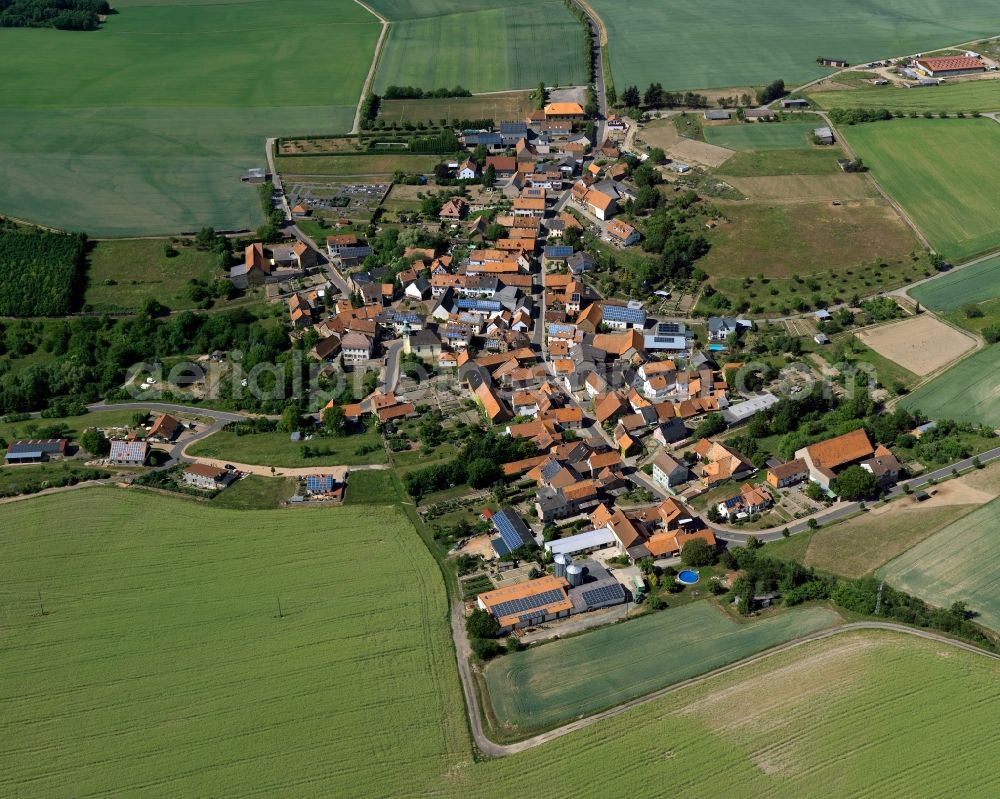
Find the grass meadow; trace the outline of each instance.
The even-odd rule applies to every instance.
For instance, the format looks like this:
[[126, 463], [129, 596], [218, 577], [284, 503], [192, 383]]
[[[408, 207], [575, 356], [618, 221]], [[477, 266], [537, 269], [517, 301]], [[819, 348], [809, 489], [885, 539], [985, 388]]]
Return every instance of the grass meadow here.
[[955, 420], [986, 424], [995, 428], [1000, 426], [1000, 345], [993, 344], [970, 355], [950, 369], [921, 386], [900, 400], [900, 407], [911, 410], [919, 410], [932, 419], [950, 418]]
[[[262, 433], [241, 436], [224, 430], [195, 443], [188, 449], [187, 455], [281, 468], [294, 468], [314, 466], [318, 469], [325, 465], [355, 465], [385, 463], [386, 457], [380, 435], [374, 430], [343, 437], [315, 438], [309, 441], [291, 441], [289, 433], [284, 432]], [[325, 453], [319, 457], [303, 457], [304, 446]], [[374, 447], [371, 452], [357, 452]]]
[[[887, 799], [945, 795], [992, 797], [1000, 779], [995, 714], [1000, 695], [1000, 663], [931, 642], [885, 632], [843, 634], [792, 649], [511, 757], [484, 761], [472, 755], [448, 629], [445, 592], [434, 561], [398, 509], [369, 506], [363, 518], [353, 509], [223, 512], [203, 503], [111, 489], [94, 489], [4, 506], [0, 550], [0, 794], [22, 797], [117, 794], [141, 797], [234, 796], [431, 796], [478, 799], [535, 796], [647, 795], [652, 786], [672, 786], [702, 796], [743, 795], [795, 799], [869, 794], [874, 784]], [[961, 747], [941, 747], [941, 740], [962, 740]]]
[[836, 623], [839, 617], [826, 607], [797, 608], [766, 619], [740, 624], [706, 601], [701, 601], [679, 608], [667, 610], [563, 640], [544, 644], [490, 663], [484, 672], [489, 698], [501, 733], [546, 728], [612, 706], [737, 660], [780, 643]]
[[910, 289], [908, 293], [925, 307], [933, 311], [945, 313], [957, 310], [967, 305], [986, 302], [1000, 297], [1000, 257], [995, 257], [948, 273]]
[[87, 283], [83, 303], [98, 312], [108, 312], [139, 309], [152, 296], [174, 311], [196, 307], [188, 292], [189, 281], [193, 279], [210, 282], [222, 279], [227, 275], [219, 268], [218, 254], [198, 250], [192, 245], [178, 244], [174, 246], [179, 255], [169, 258], [165, 255], [165, 242], [149, 239], [97, 240], [88, 253]]
[[928, 111], [936, 113], [943, 111], [951, 113], [976, 111], [983, 112], [1000, 110], [1000, 79], [983, 79], [914, 89], [866, 84], [852, 90], [835, 90], [815, 92], [807, 95], [823, 109], [842, 108], [884, 108], [894, 111], [922, 113]]
[[704, 131], [705, 140], [711, 144], [739, 151], [761, 151], [799, 149], [810, 148], [810, 135], [815, 128], [823, 124], [822, 118], [816, 117], [814, 122], [752, 123], [718, 126], [705, 126]]
[[944, 257], [960, 261], [1000, 246], [1000, 230], [995, 223], [1000, 213], [1000, 193], [994, 190], [1000, 179], [1000, 126], [992, 119], [899, 119], [839, 128], [871, 170], [871, 174], [906, 210], [931, 243]]
[[[288, 0], [279, 4], [242, 1], [224, 3], [123, 1], [99, 32], [77, 33], [38, 29], [8, 29], [4, 35], [5, 78], [0, 90], [0, 212], [38, 222], [109, 236], [189, 232], [210, 225], [223, 230], [256, 226], [263, 219], [255, 189], [238, 181], [245, 168], [264, 165], [264, 139], [273, 136], [348, 131], [380, 30], [376, 19], [352, 0]], [[314, 46], [328, 34], [338, 37], [337, 47]]]
[[476, 0], [470, 3], [457, 0], [370, 0], [370, 6], [392, 22], [376, 73], [375, 88], [379, 92], [392, 84], [432, 89], [460, 85], [473, 92], [483, 92], [534, 88], [540, 80], [550, 85], [576, 85], [586, 80], [582, 25], [560, 0]]
[[873, 4], [864, 0], [842, 0], [835, 8], [786, 0], [764, 0], [750, 4], [733, 0], [719, 0], [708, 5], [697, 0], [621, 2], [617, 0], [588, 0], [608, 29], [611, 69], [618, 88], [634, 83], [641, 88], [660, 81], [667, 90], [745, 86], [763, 86], [780, 77], [793, 86], [832, 72], [816, 64], [816, 57], [840, 58], [855, 63], [940, 48], [996, 32], [998, 20], [993, 0], [972, 0], [957, 6], [944, 0], [926, 0], [918, 4], [897, 0]]
[[959, 519], [889, 563], [877, 573], [892, 585], [917, 596], [936, 606], [946, 607], [957, 601], [964, 601], [970, 609], [980, 614], [979, 622], [1000, 632], [1000, 498]]
[[441, 119], [467, 119], [472, 120], [490, 118], [497, 122], [505, 120], [523, 120], [536, 108], [531, 92], [512, 91], [500, 93], [467, 97], [437, 98], [414, 100], [382, 100], [379, 109], [379, 116], [388, 122], [427, 121], [437, 123]]

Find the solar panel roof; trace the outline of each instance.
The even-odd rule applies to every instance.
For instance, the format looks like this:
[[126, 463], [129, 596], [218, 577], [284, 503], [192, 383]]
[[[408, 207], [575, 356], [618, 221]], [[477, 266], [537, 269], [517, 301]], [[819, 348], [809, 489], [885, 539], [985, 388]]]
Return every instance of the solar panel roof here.
[[554, 589], [531, 596], [505, 601], [493, 606], [492, 611], [497, 618], [512, 615], [522, 615], [530, 611], [563, 601], [565, 597], [564, 592], [559, 589]]
[[625, 596], [623, 588], [617, 581], [616, 582], [588, 590], [581, 591], [582, 598], [588, 607], [596, 607], [607, 604], [611, 604], [624, 601]]

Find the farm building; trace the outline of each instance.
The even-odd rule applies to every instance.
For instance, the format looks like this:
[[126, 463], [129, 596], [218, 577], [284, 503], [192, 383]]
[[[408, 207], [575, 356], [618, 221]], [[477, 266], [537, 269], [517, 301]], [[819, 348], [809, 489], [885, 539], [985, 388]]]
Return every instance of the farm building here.
[[569, 584], [565, 578], [549, 575], [540, 578], [490, 591], [479, 595], [477, 603], [480, 608], [492, 614], [498, 622], [502, 631], [508, 632], [516, 628], [569, 616], [573, 609], [573, 604], [569, 598], [567, 591]]
[[709, 110], [706, 110], [703, 115], [705, 120], [712, 121], [721, 121], [730, 120], [732, 115], [731, 111], [723, 109], [713, 109]]
[[813, 134], [815, 139], [818, 144], [828, 145], [832, 145], [835, 141], [833, 133], [830, 127], [826, 126], [822, 126], [814, 129]]
[[801, 98], [784, 98], [780, 101], [782, 108], [808, 108], [810, 103], [806, 100]]
[[222, 489], [229, 485], [235, 475], [231, 472], [221, 468], [203, 464], [196, 463], [185, 468], [182, 475], [184, 483], [195, 487], [210, 490], [217, 490]]
[[118, 441], [111, 441], [110, 453], [108, 457], [108, 462], [117, 465], [123, 465], [140, 466], [145, 464], [149, 454], [149, 446], [146, 441], [132, 440]]
[[28, 440], [17, 440], [10, 444], [5, 455], [5, 461], [7, 465], [16, 464], [46, 462], [53, 456], [65, 456], [68, 443], [68, 439], [50, 439], [38, 440], [30, 439]]
[[929, 57], [916, 59], [914, 63], [918, 71], [932, 78], [936, 78], [972, 74], [985, 71], [986, 67], [979, 57], [963, 56]]
[[805, 462], [811, 480], [828, 489], [836, 474], [851, 465], [858, 464], [874, 455], [875, 451], [864, 429], [860, 428], [849, 433], [819, 442], [796, 451], [795, 458]]
[[825, 58], [819, 58], [818, 61], [822, 66], [840, 68], [845, 68], [849, 66], [849, 64], [846, 60]]
[[314, 475], [307, 475], [305, 479], [306, 485], [306, 490], [309, 495], [328, 495], [333, 493], [335, 488], [335, 481], [333, 475], [327, 475], [318, 474]]
[[751, 120], [765, 119], [769, 120], [775, 118], [775, 113], [772, 109], [765, 107], [749, 109], [744, 110], [744, 119]]
[[584, 110], [578, 103], [572, 102], [554, 102], [545, 106], [544, 113], [546, 120], [561, 119], [569, 120], [578, 119], [582, 119], [586, 116]]

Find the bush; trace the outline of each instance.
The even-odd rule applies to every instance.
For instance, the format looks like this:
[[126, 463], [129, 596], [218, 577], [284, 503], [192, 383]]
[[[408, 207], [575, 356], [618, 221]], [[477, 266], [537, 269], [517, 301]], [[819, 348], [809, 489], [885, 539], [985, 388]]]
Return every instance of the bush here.
[[471, 648], [474, 654], [482, 660], [488, 660], [502, 652], [503, 648], [496, 640], [476, 638], [471, 640]]
[[704, 541], [700, 539], [693, 539], [684, 544], [681, 553], [681, 562], [689, 566], [707, 566], [713, 564], [716, 559], [716, 555], [715, 550]]
[[466, 629], [470, 638], [487, 639], [492, 639], [496, 638], [500, 630], [499, 624], [492, 614], [480, 608], [476, 608], [466, 620]]

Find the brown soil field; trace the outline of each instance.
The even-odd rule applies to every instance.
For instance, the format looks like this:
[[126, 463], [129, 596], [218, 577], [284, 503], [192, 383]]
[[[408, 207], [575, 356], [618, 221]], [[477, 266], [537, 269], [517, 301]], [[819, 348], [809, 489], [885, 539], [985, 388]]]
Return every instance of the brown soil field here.
[[951, 327], [927, 313], [898, 322], [873, 328], [856, 333], [857, 338], [880, 354], [919, 376], [925, 376], [937, 371], [974, 348], [977, 344], [972, 337]]
[[728, 182], [750, 199], [767, 201], [802, 202], [859, 200], [877, 196], [874, 189], [861, 175], [840, 174], [827, 176], [809, 175], [795, 175], [787, 176], [727, 178]]
[[680, 139], [666, 150], [667, 155], [675, 161], [688, 162], [708, 167], [715, 168], [721, 166], [734, 155], [735, 151], [707, 143], [685, 138]]
[[531, 92], [523, 91], [476, 95], [470, 97], [411, 100], [382, 100], [379, 110], [379, 117], [391, 121], [432, 121], [436, 122], [440, 119], [477, 119], [492, 118], [496, 122], [512, 120], [524, 120], [534, 107], [531, 97]]

